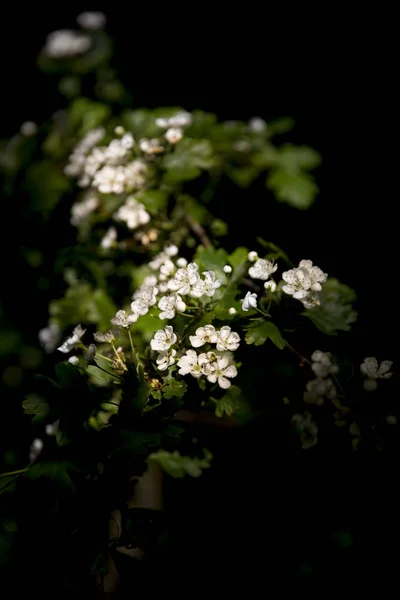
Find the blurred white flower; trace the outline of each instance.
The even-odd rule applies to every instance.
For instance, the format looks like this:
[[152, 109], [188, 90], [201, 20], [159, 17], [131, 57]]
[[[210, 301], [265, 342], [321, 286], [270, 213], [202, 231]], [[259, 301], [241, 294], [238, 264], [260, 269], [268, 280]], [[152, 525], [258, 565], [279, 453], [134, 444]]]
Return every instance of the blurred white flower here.
[[106, 343], [110, 343], [115, 340], [115, 336], [114, 335], [111, 331], [109, 331], [104, 333], [102, 332], [97, 332], [93, 334], [95, 341], [100, 342]]
[[36, 123], [32, 121], [26, 121], [21, 125], [20, 129], [20, 133], [25, 136], [28, 137], [34, 136], [37, 132], [38, 131], [38, 127]]
[[223, 270], [226, 274], [230, 274], [232, 271], [232, 267], [230, 265], [226, 265], [223, 268]]
[[364, 387], [366, 391], [374, 391], [377, 387], [377, 379], [386, 379], [391, 378], [393, 374], [390, 370], [393, 364], [393, 361], [387, 360], [382, 361], [380, 365], [375, 357], [366, 357], [360, 367], [361, 372], [366, 378], [364, 382]]
[[99, 11], [86, 11], [77, 16], [77, 20], [78, 24], [83, 28], [89, 30], [97, 30], [101, 29], [105, 26], [106, 22], [106, 18], [105, 14]]
[[248, 311], [253, 308], [257, 308], [257, 294], [248, 292], [247, 293], [244, 299], [240, 300], [240, 301], [242, 305], [242, 310], [247, 312]]
[[111, 226], [103, 237], [100, 243], [100, 247], [106, 250], [106, 249], [110, 249], [115, 243], [117, 239], [117, 231], [115, 227]]
[[181, 257], [176, 260], [176, 263], [179, 268], [183, 268], [187, 266], [188, 262], [185, 258]]
[[56, 349], [63, 353], [69, 353], [76, 345], [86, 332], [87, 331], [83, 329], [79, 323], [74, 329], [72, 334], [61, 346]]
[[258, 258], [258, 253], [255, 251], [250, 251], [248, 254], [248, 260], [251, 262], [255, 262]]
[[30, 449], [29, 459], [30, 463], [34, 463], [37, 459], [42, 451], [44, 445], [42, 440], [39, 438], [35, 438], [32, 443]]
[[47, 424], [45, 428], [45, 431], [48, 436], [54, 436], [57, 434], [59, 427], [59, 420], [58, 420], [51, 424]]
[[182, 138], [183, 137], [183, 133], [181, 129], [176, 127], [175, 127], [168, 129], [165, 134], [165, 137], [170, 144], [175, 144], [179, 142]]
[[59, 30], [53, 32], [47, 36], [44, 51], [50, 57], [55, 59], [70, 58], [84, 53], [91, 47], [91, 40], [87, 35], [76, 32], [72, 30]]
[[144, 205], [137, 201], [134, 196], [129, 196], [126, 200], [124, 204], [118, 209], [114, 216], [115, 220], [120, 221], [124, 221], [129, 229], [134, 229], [142, 225], [147, 224], [150, 220], [150, 216], [145, 209]]
[[99, 200], [95, 193], [89, 191], [84, 197], [81, 201], [73, 203], [71, 210], [71, 215], [70, 222], [73, 226], [77, 226], [89, 216], [99, 205]]
[[296, 414], [292, 416], [291, 422], [295, 427], [300, 437], [301, 444], [303, 449], [308, 449], [312, 447], [317, 444], [318, 440], [318, 428], [316, 423], [312, 419], [312, 415], [306, 411], [304, 414]]
[[249, 130], [253, 133], [261, 133], [265, 132], [267, 128], [267, 124], [264, 119], [263, 119], [259, 117], [252, 117], [249, 121]]
[[79, 361], [78, 357], [74, 355], [75, 356], [72, 356], [68, 358], [68, 362], [71, 364], [76, 365], [80, 362]]
[[47, 327], [41, 329], [38, 334], [38, 338], [41, 345], [46, 353], [52, 353], [57, 347], [60, 341], [61, 337], [61, 332], [60, 328], [57, 324], [53, 323], [49, 323]]
[[229, 312], [230, 315], [233, 316], [237, 314], [237, 310], [233, 307], [230, 307], [228, 312]]
[[151, 139], [144, 138], [139, 141], [140, 150], [146, 154], [152, 155], [153, 154], [158, 154], [164, 152], [165, 148], [161, 144], [159, 140], [155, 138]]

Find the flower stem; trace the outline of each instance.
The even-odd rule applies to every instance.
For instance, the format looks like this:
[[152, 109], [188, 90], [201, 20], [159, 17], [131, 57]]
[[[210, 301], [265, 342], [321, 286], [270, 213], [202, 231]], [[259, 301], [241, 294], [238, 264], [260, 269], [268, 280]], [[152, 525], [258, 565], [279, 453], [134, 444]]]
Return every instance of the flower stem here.
[[265, 312], [259, 308], [257, 307], [254, 309], [259, 312], [261, 314], [266, 317], [270, 317], [271, 316], [270, 314]]
[[183, 312], [179, 312], [176, 314], [180, 314], [179, 315], [187, 317], [192, 319], [196, 317], [193, 315], [188, 314]]
[[133, 361], [136, 366], [138, 365], [138, 358], [135, 350], [134, 347], [132, 338], [130, 328], [128, 328], [128, 333], [131, 347], [132, 353], [132, 357]]
[[311, 361], [310, 361], [297, 351], [290, 343], [286, 341], [286, 347], [298, 357], [300, 358], [302, 363], [306, 363], [311, 364]]
[[1, 473], [0, 472], [0, 477], [4, 477], [18, 475], [25, 473], [28, 469], [30, 467], [27, 467], [22, 469], [9, 472]]
[[121, 379], [121, 377], [108, 371], [102, 367], [98, 364], [96, 364], [96, 367], [104, 372], [109, 375], [115, 378], [120, 379]]
[[114, 343], [115, 342], [111, 341], [111, 345], [114, 352], [116, 356], [117, 362], [118, 363], [122, 365], [123, 370], [127, 370], [127, 368], [124, 362], [121, 358], [121, 357], [118, 353]]
[[103, 359], [111, 363], [115, 361], [114, 360], [98, 352], [96, 352], [96, 356], [98, 356]]

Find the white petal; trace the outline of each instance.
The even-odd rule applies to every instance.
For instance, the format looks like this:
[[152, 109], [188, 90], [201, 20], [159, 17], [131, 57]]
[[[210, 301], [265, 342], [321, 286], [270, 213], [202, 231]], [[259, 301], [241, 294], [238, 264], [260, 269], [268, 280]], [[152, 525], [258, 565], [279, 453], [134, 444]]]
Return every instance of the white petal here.
[[[219, 377], [218, 379], [218, 383], [221, 388], [223, 389], [227, 389], [231, 386], [231, 382], [227, 378], [223, 377]], [[209, 377], [208, 379], [210, 380]]]

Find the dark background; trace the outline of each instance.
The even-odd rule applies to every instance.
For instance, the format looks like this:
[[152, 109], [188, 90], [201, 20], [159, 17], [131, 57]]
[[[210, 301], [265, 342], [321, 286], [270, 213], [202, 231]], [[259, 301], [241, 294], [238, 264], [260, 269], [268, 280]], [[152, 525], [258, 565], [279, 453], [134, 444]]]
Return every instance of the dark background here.
[[[262, 180], [253, 185], [243, 204], [228, 183], [219, 193], [216, 210], [230, 222], [232, 241], [250, 246], [257, 234], [282, 246], [296, 260], [311, 258], [319, 267], [357, 290], [360, 317], [348, 342], [361, 360], [366, 356], [395, 360], [397, 341], [397, 202], [395, 126], [399, 116], [394, 100], [393, 39], [390, 31], [391, 15], [331, 10], [294, 14], [291, 6], [282, 6], [282, 14], [275, 15], [270, 7], [242, 6], [218, 16], [215, 10], [204, 5], [152, 7], [145, 13], [133, 6], [115, 5], [105, 8], [111, 34], [116, 38], [115, 61], [137, 106], [180, 105], [189, 110], [199, 108], [216, 113], [220, 119], [247, 119], [256, 115], [268, 119], [289, 115], [298, 123], [289, 141], [315, 146], [324, 160], [316, 175], [321, 191], [313, 208], [305, 214], [275, 202], [261, 207]], [[177, 575], [189, 574], [196, 586], [212, 579], [224, 586], [271, 584], [336, 582], [343, 587], [347, 578], [368, 584], [372, 578], [386, 582], [393, 572], [392, 544], [398, 532], [393, 458], [383, 463], [372, 458], [349, 461], [325, 448], [318, 459], [284, 453], [285, 440], [261, 422], [246, 436], [233, 432], [223, 434], [216, 470], [201, 482], [180, 483], [174, 492], [171, 513], [174, 548], [165, 580], [174, 586]], [[83, 5], [54, 7], [9, 7], [1, 25], [2, 89], [2, 115], [0, 137], [14, 134], [24, 120], [44, 121], [57, 107], [55, 95], [34, 63], [47, 32], [73, 26], [75, 16], [87, 7]], [[67, 246], [75, 235], [67, 220], [52, 227], [22, 219], [18, 203], [3, 208], [2, 297], [5, 316], [13, 327], [19, 327], [26, 342], [35, 345], [37, 332], [47, 321], [47, 305], [54, 289], [38, 290], [37, 273], [22, 259], [21, 246], [39, 247], [46, 258], [41, 270], [51, 278], [55, 228]], [[347, 548], [339, 532], [351, 532], [352, 544]]]

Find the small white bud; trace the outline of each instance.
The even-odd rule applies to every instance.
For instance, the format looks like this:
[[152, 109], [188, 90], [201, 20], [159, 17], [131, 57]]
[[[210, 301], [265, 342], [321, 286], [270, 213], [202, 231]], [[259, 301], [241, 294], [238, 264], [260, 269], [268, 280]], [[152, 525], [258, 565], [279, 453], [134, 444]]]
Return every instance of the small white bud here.
[[71, 356], [68, 360], [68, 362], [74, 365], [78, 364], [79, 362], [79, 360], [77, 356]]
[[20, 133], [26, 137], [30, 137], [36, 134], [38, 129], [37, 124], [32, 121], [26, 121], [21, 125], [20, 129]]
[[123, 126], [116, 126], [114, 130], [115, 134], [119, 136], [123, 136], [125, 134], [125, 130]]
[[223, 268], [223, 270], [226, 274], [230, 274], [232, 271], [232, 267], [230, 265], [226, 265]]
[[176, 263], [179, 268], [183, 268], [187, 266], [187, 264], [188, 264], [186, 259], [182, 257], [181, 257], [177, 259]]
[[252, 262], [255, 262], [258, 258], [258, 253], [255, 251], [250, 251], [248, 254], [248, 260]]
[[276, 289], [277, 286], [276, 285], [275, 281], [271, 280], [270, 281], [266, 281], [264, 284], [264, 288], [267, 290], [268, 290], [273, 293]]
[[237, 314], [237, 310], [233, 307], [229, 308], [229, 311], [228, 311], [231, 316], [233, 316]]
[[182, 130], [179, 128], [170, 128], [165, 132], [165, 137], [170, 144], [175, 144], [181, 140], [183, 136]]

